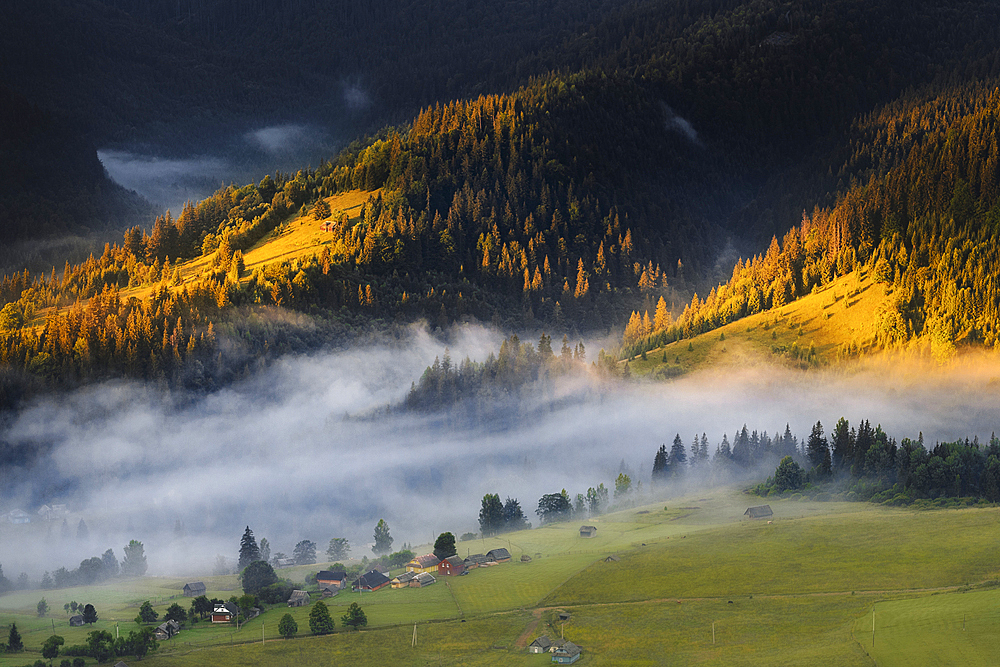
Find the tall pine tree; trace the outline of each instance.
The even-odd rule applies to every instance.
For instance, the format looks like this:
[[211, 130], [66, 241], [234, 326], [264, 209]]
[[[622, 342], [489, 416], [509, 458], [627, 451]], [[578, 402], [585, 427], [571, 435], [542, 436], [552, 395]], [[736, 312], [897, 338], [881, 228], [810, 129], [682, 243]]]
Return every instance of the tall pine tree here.
[[252, 562], [261, 560], [261, 554], [254, 536], [248, 525], [241, 540], [239, 556], [239, 569], [241, 570]]

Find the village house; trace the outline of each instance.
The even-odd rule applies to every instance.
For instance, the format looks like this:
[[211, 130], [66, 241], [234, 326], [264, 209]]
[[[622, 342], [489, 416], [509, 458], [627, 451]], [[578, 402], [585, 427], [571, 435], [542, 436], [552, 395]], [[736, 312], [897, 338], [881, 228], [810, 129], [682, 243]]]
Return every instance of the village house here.
[[743, 516], [753, 519], [769, 518], [773, 516], [773, 513], [769, 505], [761, 505], [763, 506], [749, 507]]
[[511, 558], [509, 551], [505, 548], [498, 548], [489, 551], [486, 555], [488, 560], [497, 563], [501, 563], [510, 562]]
[[82, 627], [84, 624], [84, 620], [82, 615], [77, 614], [70, 617], [69, 622], [70, 627]]
[[224, 604], [216, 604], [211, 616], [211, 623], [227, 623], [231, 622], [238, 612], [238, 608], [234, 605], [230, 603]]
[[358, 591], [368, 591], [373, 592], [391, 584], [391, 580], [381, 573], [375, 570], [371, 570], [360, 577], [353, 585], [353, 590]]
[[579, 530], [581, 538], [592, 538], [596, 536], [597, 530], [597, 526], [582, 525]]
[[416, 578], [416, 574], [412, 572], [406, 572], [394, 578], [391, 582], [391, 587], [394, 589], [408, 587], [411, 581]]
[[341, 588], [334, 586], [324, 586], [326, 587], [321, 587], [320, 591], [324, 599], [327, 598], [334, 597], [339, 594]]
[[464, 561], [460, 556], [453, 555], [439, 562], [438, 571], [439, 575], [452, 576], [456, 576], [461, 575], [464, 571]]
[[158, 641], [165, 641], [177, 634], [180, 630], [180, 626], [178, 622], [174, 620], [170, 620], [163, 623], [154, 630], [154, 635]]
[[546, 634], [537, 638], [528, 645], [528, 653], [538, 654], [548, 652], [553, 643], [551, 641]]
[[425, 555], [416, 557], [406, 564], [405, 569], [410, 572], [419, 573], [429, 573], [437, 570], [437, 567], [440, 561], [434, 554], [427, 554]]
[[206, 585], [202, 582], [190, 582], [186, 584], [183, 589], [183, 595], [187, 597], [197, 597], [206, 594]]
[[570, 641], [564, 643], [553, 652], [552, 662], [559, 664], [571, 664], [575, 662], [580, 658], [581, 652], [581, 648]]
[[47, 521], [56, 520], [61, 518], [65, 518], [68, 514], [67, 506], [64, 504], [55, 504], [50, 506], [46, 504], [37, 510], [37, 514]]
[[28, 524], [31, 522], [30, 515], [26, 512], [20, 509], [15, 509], [7, 514], [7, 519], [10, 524]]
[[436, 581], [435, 577], [429, 573], [424, 572], [416, 574], [413, 580], [409, 584], [410, 587], [421, 588], [434, 584]]
[[275, 558], [273, 561], [274, 566], [277, 568], [285, 568], [294, 566], [296, 563], [294, 558]]
[[347, 581], [347, 577], [346, 572], [341, 570], [335, 571], [324, 570], [316, 574], [316, 582], [322, 590], [325, 587], [334, 587], [339, 590], [345, 588]]
[[293, 591], [287, 603], [289, 607], [300, 607], [308, 605], [310, 602], [310, 597], [308, 591], [298, 590], [293, 590]]

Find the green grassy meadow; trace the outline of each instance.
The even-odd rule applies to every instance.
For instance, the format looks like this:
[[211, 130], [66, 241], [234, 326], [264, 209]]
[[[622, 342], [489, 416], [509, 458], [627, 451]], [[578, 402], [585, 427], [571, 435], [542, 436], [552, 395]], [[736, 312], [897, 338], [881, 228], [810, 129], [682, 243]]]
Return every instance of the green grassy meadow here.
[[[962, 664], [989, 664], [1000, 632], [1000, 591], [958, 593], [964, 587], [1000, 579], [996, 532], [1000, 507], [918, 511], [861, 504], [787, 499], [770, 500], [775, 516], [773, 524], [742, 520], [742, 510], [758, 501], [732, 489], [703, 498], [688, 498], [624, 510], [587, 521], [598, 527], [597, 538], [580, 539], [576, 521], [458, 545], [460, 556], [507, 546], [515, 560], [424, 588], [341, 594], [326, 601], [339, 627], [328, 637], [308, 637], [308, 609], [276, 606], [239, 628], [200, 622], [160, 646], [143, 664], [158, 665], [402, 664], [411, 665], [548, 664], [547, 656], [526, 654], [525, 645], [540, 634], [564, 635], [585, 648], [580, 665], [870, 665], [872, 654], [880, 664], [949, 664], [960, 655]], [[19, 655], [0, 655], [0, 667], [28, 665], [40, 657], [40, 645], [55, 627], [69, 644], [83, 643], [90, 628], [70, 629], [62, 605], [70, 600], [95, 603], [101, 618], [95, 629], [129, 631], [141, 600], [150, 599], [161, 614], [179, 596], [185, 580], [146, 578], [85, 588], [21, 592], [0, 597], [0, 640], [12, 620], [18, 624], [28, 650]], [[360, 633], [340, 628], [340, 618], [355, 600], [366, 612], [370, 626]], [[226, 598], [235, 593], [236, 577], [208, 577], [209, 595]], [[297, 620], [300, 638], [280, 640], [276, 623], [287, 612]], [[881, 631], [874, 652], [864, 631], [875, 603]], [[51, 606], [50, 618], [37, 619], [33, 608], [43, 593]], [[960, 612], [976, 619], [962, 635], [953, 631]], [[300, 581], [309, 567], [281, 573]], [[935, 644], [914, 640], [926, 633], [941, 637]], [[556, 618], [560, 609], [572, 615], [563, 625]], [[890, 660], [905, 649], [910, 659]], [[414, 623], [417, 627], [417, 647], [411, 647]]]

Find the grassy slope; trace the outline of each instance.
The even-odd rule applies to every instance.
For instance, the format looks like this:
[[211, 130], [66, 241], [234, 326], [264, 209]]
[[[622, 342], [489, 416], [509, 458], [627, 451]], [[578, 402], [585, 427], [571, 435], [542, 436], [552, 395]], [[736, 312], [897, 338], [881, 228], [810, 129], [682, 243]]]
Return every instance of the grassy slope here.
[[646, 375], [664, 368], [672, 368], [676, 372], [686, 372], [720, 366], [738, 366], [743, 368], [775, 363], [785, 353], [773, 351], [776, 347], [790, 350], [795, 346], [805, 351], [814, 345], [817, 363], [824, 364], [836, 361], [844, 345], [855, 344], [864, 349], [874, 340], [878, 308], [894, 297], [883, 285], [875, 284], [869, 273], [857, 271], [835, 281], [811, 294], [780, 308], [750, 316], [694, 338], [678, 341], [648, 352], [645, 362], [637, 357], [628, 362], [633, 374]]
[[[544, 664], [545, 656], [527, 656], [522, 646], [540, 633], [559, 634], [556, 608], [572, 611], [564, 634], [587, 649], [581, 664], [668, 664], [713, 664], [870, 664], [859, 628], [875, 601], [924, 596], [897, 611], [887, 601], [878, 603], [889, 627], [889, 614], [927, 614], [918, 604], [951, 598], [917, 589], [958, 586], [1000, 577], [993, 536], [1000, 508], [924, 511], [783, 499], [771, 503], [777, 517], [772, 525], [740, 521], [747, 498], [731, 492], [617, 512], [594, 520], [599, 535], [590, 541], [579, 538], [576, 523], [551, 526], [490, 540], [458, 543], [461, 555], [507, 545], [517, 560], [522, 552], [533, 559], [489, 568], [424, 589], [385, 590], [370, 594], [343, 593], [328, 602], [337, 622], [350, 602], [359, 601], [368, 616], [371, 629], [357, 634], [339, 629], [332, 637], [277, 640], [276, 623], [286, 611], [296, 618], [301, 634], [308, 634], [308, 608], [274, 608], [239, 629], [199, 622], [142, 662], [149, 665], [238, 664], [328, 664], [333, 658], [354, 664], [394, 663], [410, 665]], [[113, 630], [117, 618], [128, 631], [139, 601], [150, 598], [161, 613], [179, 594], [183, 580], [146, 579], [90, 588], [46, 591], [58, 632], [71, 644], [82, 642], [89, 629], [69, 629], [61, 606], [71, 599], [94, 602], [103, 618], [96, 627]], [[0, 667], [32, 663], [52, 627], [50, 619], [34, 619], [33, 608], [42, 593], [34, 591], [0, 597], [0, 631], [12, 620], [18, 623], [30, 651], [17, 656], [0, 656]], [[927, 649], [949, 655], [960, 649], [968, 664], [988, 664], [993, 637], [986, 631], [966, 633], [962, 647], [945, 642]], [[210, 594], [228, 598], [235, 583], [233, 576], [208, 579]], [[942, 612], [943, 619], [975, 597], [966, 595]], [[300, 581], [308, 567], [282, 573]], [[410, 648], [414, 623], [418, 623], [418, 648]], [[620, 562], [604, 562], [610, 552], [620, 555]], [[260, 645], [262, 623], [267, 644]]]

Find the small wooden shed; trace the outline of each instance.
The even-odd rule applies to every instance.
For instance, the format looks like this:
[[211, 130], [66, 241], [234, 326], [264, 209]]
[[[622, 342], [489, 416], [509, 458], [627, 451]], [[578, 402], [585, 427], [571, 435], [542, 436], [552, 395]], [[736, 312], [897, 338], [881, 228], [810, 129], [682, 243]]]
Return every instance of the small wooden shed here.
[[749, 507], [743, 515], [751, 519], [756, 519], [769, 518], [773, 516], [773, 513], [769, 505], [763, 505], [761, 506]]
[[299, 607], [308, 605], [310, 602], [310, 596], [308, 592], [303, 590], [293, 590], [293, 591], [287, 603], [289, 607]]
[[183, 595], [187, 597], [197, 597], [206, 594], [206, 585], [202, 582], [190, 582], [186, 584], [183, 589]]
[[581, 538], [592, 538], [596, 536], [597, 530], [597, 526], [582, 525], [579, 530]]

